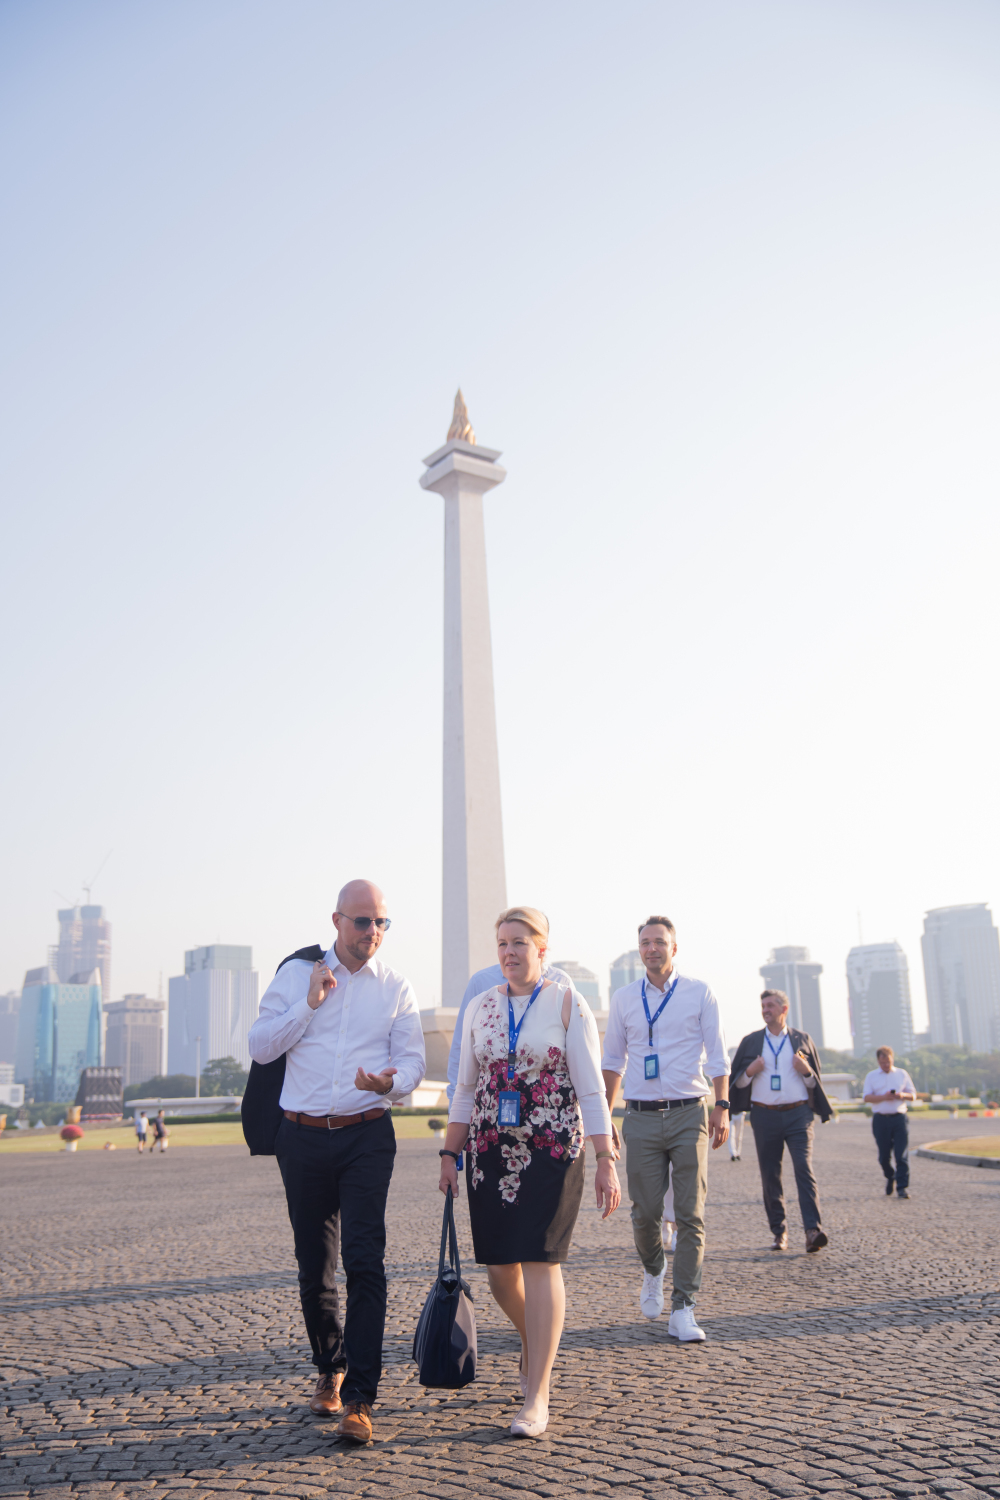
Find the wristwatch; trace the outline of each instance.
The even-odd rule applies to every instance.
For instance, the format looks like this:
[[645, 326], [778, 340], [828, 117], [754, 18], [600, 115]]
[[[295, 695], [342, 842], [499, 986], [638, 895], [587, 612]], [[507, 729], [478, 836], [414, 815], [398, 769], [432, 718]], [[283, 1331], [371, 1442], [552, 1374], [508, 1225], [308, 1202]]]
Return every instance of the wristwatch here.
[[728, 1111], [731, 1109], [731, 1102], [727, 1099], [717, 1099], [715, 1102], [715, 1107], [721, 1107]]

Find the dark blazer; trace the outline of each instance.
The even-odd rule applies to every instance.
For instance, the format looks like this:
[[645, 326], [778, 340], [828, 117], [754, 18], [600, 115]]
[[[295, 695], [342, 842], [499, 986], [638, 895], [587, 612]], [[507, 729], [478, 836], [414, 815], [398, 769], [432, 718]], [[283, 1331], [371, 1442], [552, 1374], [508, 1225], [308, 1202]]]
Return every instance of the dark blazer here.
[[[280, 1103], [286, 1068], [286, 1053], [269, 1063], [261, 1064], [252, 1060], [241, 1106], [243, 1133], [252, 1155], [274, 1155], [276, 1135], [284, 1115]], [[281, 961], [278, 970], [293, 959], [314, 963], [325, 957], [325, 951], [317, 944], [298, 950]]]
[[[730, 1078], [730, 1091], [731, 1109], [734, 1114], [744, 1112], [751, 1107], [751, 1085], [737, 1088], [735, 1081], [751, 1063], [763, 1054], [765, 1027], [744, 1036], [733, 1059]], [[809, 1101], [814, 1112], [824, 1124], [834, 1113], [821, 1084], [821, 1066], [818, 1052], [812, 1039], [809, 1035], [788, 1026], [789, 1038], [794, 1052], [804, 1051], [817, 1082], [809, 1092]]]

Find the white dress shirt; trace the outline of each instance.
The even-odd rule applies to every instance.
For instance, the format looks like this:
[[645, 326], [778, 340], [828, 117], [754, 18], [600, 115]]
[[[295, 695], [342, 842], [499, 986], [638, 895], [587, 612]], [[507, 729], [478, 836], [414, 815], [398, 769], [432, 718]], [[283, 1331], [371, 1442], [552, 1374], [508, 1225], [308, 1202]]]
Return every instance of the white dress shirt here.
[[[653, 1045], [649, 1047], [649, 1029], [642, 1003], [642, 979], [616, 990], [611, 1000], [602, 1067], [623, 1076], [625, 1100], [653, 1100], [703, 1097], [708, 1091], [707, 1079], [728, 1075], [729, 1062], [717, 1000], [706, 984], [679, 974], [670, 1002], [653, 1025]], [[647, 1004], [651, 1016], [655, 1015], [665, 994], [646, 977]], [[659, 1056], [659, 1077], [646, 1079], [644, 1058], [653, 1052]], [[667, 989], [672, 984], [677, 971], [673, 969], [667, 980]]]
[[[887, 1073], [878, 1067], [866, 1075], [862, 1089], [862, 1097], [872, 1093], [886, 1093], [891, 1090], [917, 1092], [910, 1076], [904, 1069], [893, 1066]], [[873, 1113], [886, 1114], [907, 1113], [907, 1101], [896, 1099], [870, 1105]]]
[[[282, 1108], [316, 1116], [359, 1113], [404, 1097], [422, 1081], [426, 1066], [422, 1028], [415, 995], [409, 981], [373, 957], [352, 975], [340, 961], [333, 946], [324, 957], [338, 984], [316, 1010], [309, 1007], [307, 998], [313, 965], [305, 960], [292, 960], [282, 965], [261, 999], [259, 1016], [249, 1032], [249, 1053], [254, 1060], [266, 1064], [286, 1054], [286, 1071], [280, 1102]], [[379, 1073], [391, 1065], [397, 1068], [391, 1092], [384, 1095], [355, 1089], [354, 1082], [359, 1067], [370, 1073]]]
[[[470, 979], [458, 1009], [448, 1061], [447, 1073], [448, 1083], [447, 1092], [449, 1108], [453, 1102], [458, 1081], [462, 1038], [465, 1016], [472, 1000], [499, 984], [505, 982], [501, 965], [495, 964], [476, 972]], [[542, 976], [572, 989], [572, 982], [564, 972], [552, 966], [542, 966]]]
[[[529, 996], [510, 996], [516, 1026], [524, 1019], [518, 1051], [545, 1057], [553, 1044], [565, 1051], [567, 1071], [579, 1104], [585, 1137], [611, 1134], [611, 1120], [601, 1070], [600, 1042], [595, 1019], [589, 1005], [567, 982], [543, 989], [539, 998], [551, 996], [553, 1003], [544, 1007], [538, 1002], [527, 1011]], [[458, 1080], [449, 1120], [466, 1124], [471, 1122], [481, 1065], [475, 1050], [474, 1026], [483, 1003], [493, 996], [500, 997], [505, 1013], [507, 996], [506, 981], [475, 997], [467, 1007], [460, 1042], [460, 1064]], [[569, 1023], [564, 1031], [561, 1022], [561, 1010], [567, 988], [571, 993]]]
[[[765, 1069], [752, 1079], [751, 1103], [770, 1105], [800, 1103], [809, 1099], [809, 1090], [806, 1080], [793, 1068], [794, 1046], [785, 1025], [777, 1037], [765, 1026], [761, 1055], [765, 1062]], [[781, 1088], [776, 1090], [771, 1087], [771, 1075], [778, 1075], [781, 1079]], [[746, 1086], [746, 1072], [737, 1081], [737, 1086]], [[777, 1049], [778, 1055], [776, 1060], [771, 1048]]]

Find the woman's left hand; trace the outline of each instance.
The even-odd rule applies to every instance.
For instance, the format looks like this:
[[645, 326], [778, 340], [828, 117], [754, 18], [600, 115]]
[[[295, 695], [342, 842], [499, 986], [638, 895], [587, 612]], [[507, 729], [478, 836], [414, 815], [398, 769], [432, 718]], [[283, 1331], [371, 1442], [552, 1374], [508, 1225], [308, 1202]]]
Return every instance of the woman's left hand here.
[[614, 1162], [606, 1157], [598, 1160], [595, 1182], [595, 1189], [597, 1205], [602, 1211], [602, 1220], [607, 1218], [619, 1207], [621, 1200], [621, 1189]]

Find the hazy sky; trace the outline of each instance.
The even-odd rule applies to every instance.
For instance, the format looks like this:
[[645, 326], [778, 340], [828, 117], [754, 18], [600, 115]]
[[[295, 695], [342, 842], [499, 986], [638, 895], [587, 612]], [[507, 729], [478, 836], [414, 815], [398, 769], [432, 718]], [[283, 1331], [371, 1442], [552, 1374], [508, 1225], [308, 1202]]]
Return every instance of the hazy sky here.
[[713, 984], [735, 1040], [757, 1017], [758, 968], [775, 944], [806, 944], [820, 963], [829, 1042], [848, 1044], [844, 956], [857, 938], [900, 941], [909, 956], [917, 1024], [926, 1016], [918, 933], [928, 906], [999, 899], [997, 754], [998, 388], [1000, 384], [1000, 10], [992, 0], [708, 0], [704, 3], [336, 3], [332, 0], [176, 0], [170, 4], [8, 0], [0, 7], [3, 664], [0, 990], [17, 986], [56, 936], [55, 911], [114, 850], [93, 892], [114, 922], [113, 993], [155, 990], [201, 942], [250, 943], [264, 976], [291, 949], [324, 937], [338, 885], [361, 874], [384, 885], [395, 924], [382, 953], [414, 980], [422, 1004], [440, 1003], [441, 501], [419, 490], [420, 459], [442, 443], [460, 383], [481, 442], [502, 450], [509, 477], [485, 504], [509, 895], [551, 916], [554, 954], [606, 971], [651, 907], [677, 921], [681, 967]]

